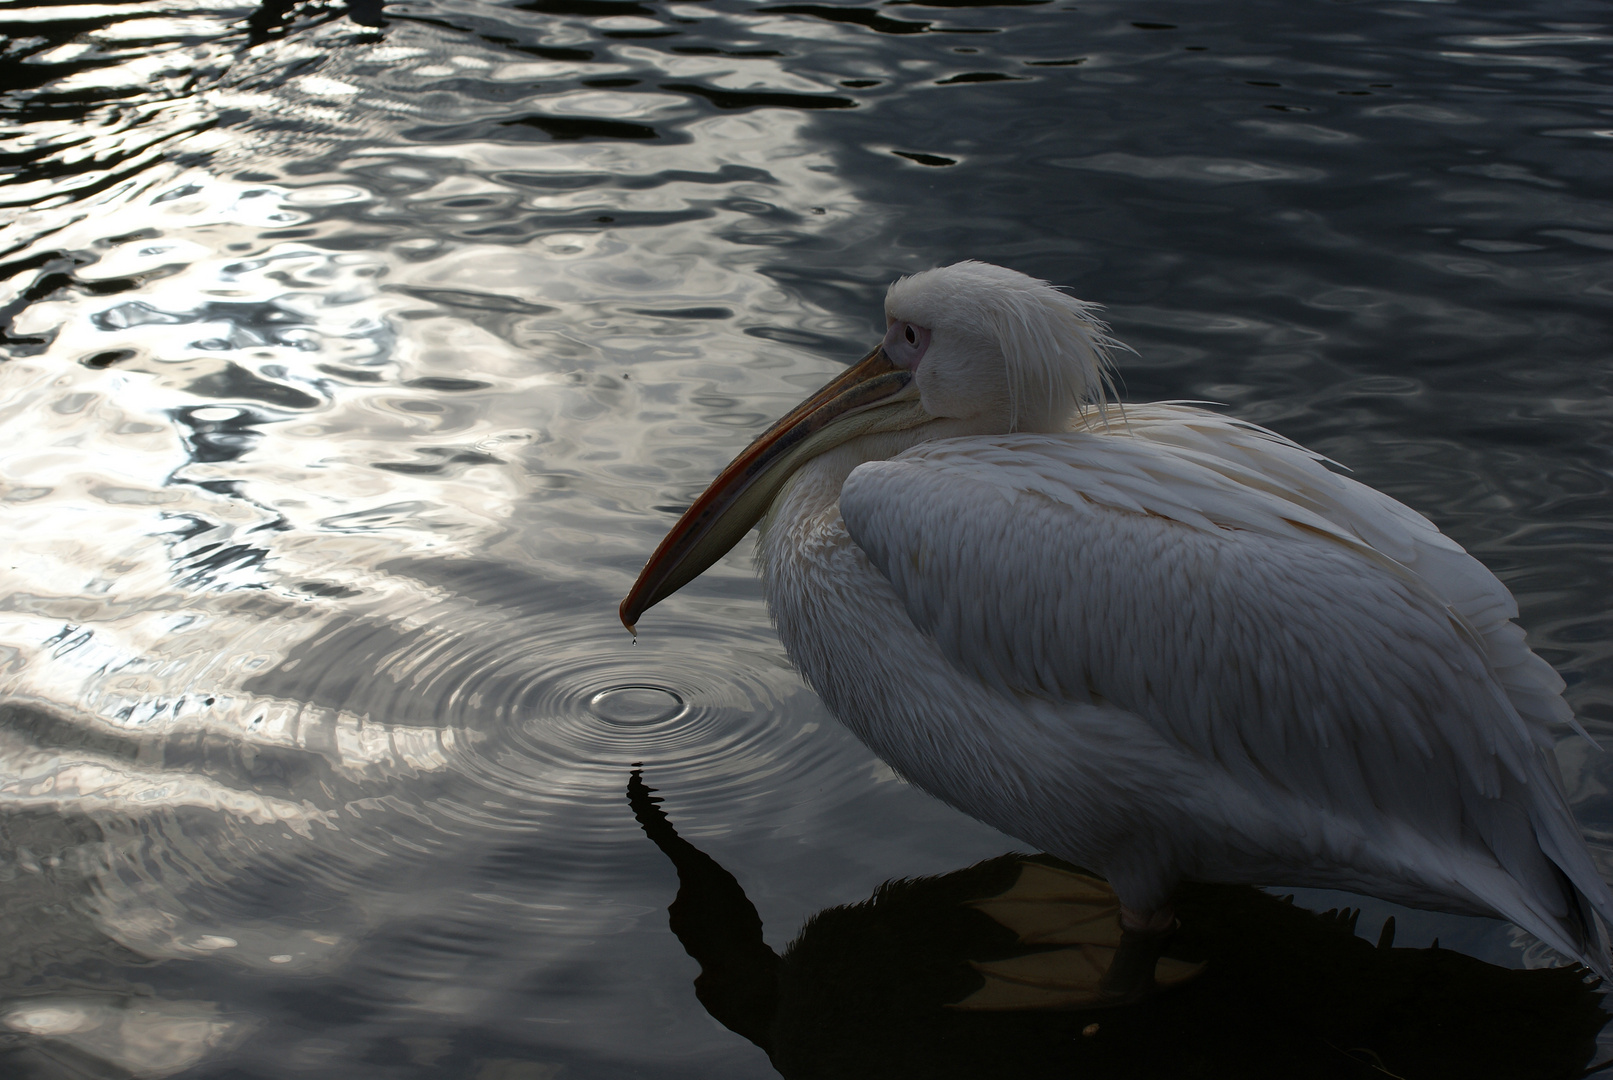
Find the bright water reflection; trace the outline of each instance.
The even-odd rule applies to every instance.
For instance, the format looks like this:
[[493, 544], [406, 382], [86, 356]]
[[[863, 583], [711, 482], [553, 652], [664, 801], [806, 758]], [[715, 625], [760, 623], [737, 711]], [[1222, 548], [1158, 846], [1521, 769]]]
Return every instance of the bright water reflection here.
[[[1611, 733], [1608, 342], [1613, 206], [1607, 195], [1610, 30], [1593, 7], [1497, 11], [1418, 4], [1345, 5], [775, 4], [555, 0], [218, 8], [177, 1], [5, 9], [8, 215], [0, 241], [0, 494], [8, 540], [0, 566], [0, 958], [8, 1066], [35, 1075], [520, 1077], [769, 1075], [761, 1054], [705, 1020], [663, 913], [673, 885], [622, 798], [635, 761], [677, 800], [679, 828], [740, 875], [771, 929], [863, 895], [889, 876], [952, 871], [1013, 845], [908, 790], [838, 728], [784, 664], [742, 549], [665, 607], [635, 647], [615, 623], [614, 604], [672, 516], [746, 438], [873, 340], [882, 288], [894, 273], [973, 255], [1052, 277], [1103, 303], [1137, 353], [1123, 369], [1129, 396], [1210, 398], [1310, 443], [1432, 516], [1503, 575], [1592, 732]], [[1500, 924], [1397, 911], [1402, 943], [1442, 941], [1504, 966], [1540, 960]], [[1561, 749], [1581, 815], [1596, 838], [1613, 830], [1607, 765], [1570, 739]], [[1369, 902], [1364, 928], [1394, 909]]]

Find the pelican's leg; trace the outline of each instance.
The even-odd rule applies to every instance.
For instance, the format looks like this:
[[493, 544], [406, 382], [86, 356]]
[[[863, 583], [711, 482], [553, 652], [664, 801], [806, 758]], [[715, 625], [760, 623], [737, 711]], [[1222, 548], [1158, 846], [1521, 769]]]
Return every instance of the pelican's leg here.
[[1085, 873], [1025, 860], [1013, 886], [999, 895], [966, 902], [1017, 934], [1020, 942], [1040, 950], [996, 961], [969, 963], [986, 978], [980, 989], [951, 1007], [966, 1010], [1099, 1008], [1132, 1004], [1157, 989], [1176, 986], [1195, 977], [1205, 965], [1162, 957], [1162, 950], [1177, 922], [1163, 899], [1148, 908], [1124, 908], [1110, 883]]
[[1111, 964], [1100, 982], [1099, 992], [1107, 1002], [1115, 1004], [1130, 1003], [1144, 998], [1155, 989], [1155, 970], [1164, 947], [1177, 925], [1173, 911], [1168, 906], [1150, 911], [1141, 912], [1122, 906], [1120, 913], [1121, 938]]

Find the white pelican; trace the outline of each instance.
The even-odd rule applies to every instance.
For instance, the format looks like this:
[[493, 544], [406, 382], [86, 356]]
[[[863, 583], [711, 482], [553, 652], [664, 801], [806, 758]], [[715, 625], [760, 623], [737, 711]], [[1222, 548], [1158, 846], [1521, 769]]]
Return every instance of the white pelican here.
[[1612, 976], [1607, 929], [1613, 906], [1566, 801], [1548, 729], [1575, 722], [1556, 673], [1526, 646], [1512, 596], [1492, 574], [1415, 511], [1324, 466], [1323, 458], [1264, 428], [1178, 404], [1104, 406], [1109, 339], [1088, 305], [1022, 273], [970, 260], [900, 279], [888, 289], [883, 343], [756, 439], [681, 518], [651, 558], [620, 610], [626, 626], [719, 559], [756, 523], [766, 599], [788, 655], [832, 711], [879, 756], [918, 787], [996, 828], [1109, 879], [1122, 903], [1122, 924], [1141, 938], [1169, 928], [1171, 889], [1182, 880], [1345, 889], [1420, 908], [1505, 918], [1605, 977]]

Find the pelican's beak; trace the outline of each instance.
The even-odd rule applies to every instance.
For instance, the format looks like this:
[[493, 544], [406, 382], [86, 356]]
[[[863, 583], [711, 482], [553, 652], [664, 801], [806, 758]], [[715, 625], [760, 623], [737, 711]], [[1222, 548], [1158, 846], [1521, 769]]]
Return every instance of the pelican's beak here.
[[891, 364], [878, 345], [867, 356], [834, 379], [770, 427], [729, 464], [677, 522], [648, 561], [618, 611], [625, 627], [634, 633], [637, 620], [647, 610], [688, 583], [728, 552], [765, 514], [788, 478], [807, 460], [858, 435], [882, 428], [890, 406], [901, 407], [916, 396], [916, 388], [910, 389], [912, 374]]

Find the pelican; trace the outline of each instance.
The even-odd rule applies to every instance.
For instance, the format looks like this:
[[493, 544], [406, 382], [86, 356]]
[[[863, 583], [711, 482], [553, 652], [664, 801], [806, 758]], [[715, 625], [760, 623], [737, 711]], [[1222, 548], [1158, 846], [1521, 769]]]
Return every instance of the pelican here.
[[1265, 428], [1178, 403], [1118, 406], [1109, 401], [1110, 337], [1091, 306], [1044, 282], [1004, 268], [969, 260], [898, 279], [887, 291], [884, 341], [771, 427], [723, 470], [656, 549], [619, 611], [630, 632], [648, 609], [700, 574], [759, 523], [758, 556], [768, 604], [787, 654], [829, 709], [881, 758], [917, 787], [1012, 836], [1107, 878], [1121, 903], [1121, 927], [1139, 939], [1170, 932], [1172, 890], [1183, 880], [1342, 889], [1424, 909], [1505, 918], [1607, 979], [1613, 896], [1597, 872], [1566, 799], [1549, 731], [1575, 722], [1557, 673], [1527, 647], [1512, 595], [1484, 566], [1409, 507], [1328, 468], [1324, 458]]

